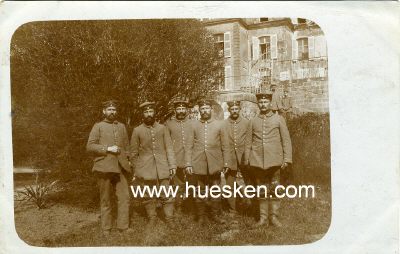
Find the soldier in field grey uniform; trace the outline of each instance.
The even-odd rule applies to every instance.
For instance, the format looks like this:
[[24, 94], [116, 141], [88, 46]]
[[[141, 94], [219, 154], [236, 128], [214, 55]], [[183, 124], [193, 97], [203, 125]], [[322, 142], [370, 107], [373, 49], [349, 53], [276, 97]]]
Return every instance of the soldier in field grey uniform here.
[[292, 149], [290, 136], [284, 118], [278, 114], [274, 114], [271, 107], [272, 93], [261, 93], [256, 95], [260, 112], [258, 116], [250, 120], [250, 124], [247, 132], [245, 152], [244, 158], [249, 166], [249, 170], [254, 178], [256, 185], [266, 185], [268, 193], [262, 193], [259, 198], [259, 204], [260, 220], [254, 225], [257, 227], [271, 223], [274, 226], [280, 227], [281, 225], [278, 219], [278, 213], [280, 202], [276, 197], [274, 190], [279, 183], [280, 179], [280, 170], [287, 167], [288, 163], [292, 163]]
[[96, 123], [90, 132], [87, 144], [87, 150], [95, 155], [93, 170], [96, 176], [100, 192], [101, 226], [104, 235], [108, 236], [112, 228], [111, 198], [114, 193], [114, 188], [118, 201], [118, 208], [116, 226], [122, 232], [126, 232], [129, 226], [129, 192], [128, 181], [131, 171], [128, 158], [129, 142], [125, 125], [116, 120], [117, 109], [117, 105], [115, 101], [111, 100], [103, 103], [103, 111], [104, 117], [103, 121]]
[[[212, 108], [210, 100], [200, 100], [198, 103], [201, 117], [199, 121], [194, 122], [192, 134], [190, 136], [191, 140], [188, 141], [187, 153], [185, 153], [186, 169], [188, 174], [192, 175], [193, 182], [200, 187], [201, 194], [205, 196], [206, 190], [206, 186], [210, 187], [214, 185], [219, 185], [221, 180], [221, 171], [229, 169], [230, 161], [228, 147], [229, 146], [227, 137], [223, 128], [223, 122], [214, 119], [211, 112]], [[206, 199], [201, 198], [196, 195], [195, 205], [199, 224], [204, 225], [206, 217]], [[210, 219], [214, 222], [219, 223], [224, 223], [225, 221], [218, 217], [220, 210], [220, 199], [214, 198], [209, 198], [211, 209]]]
[[[178, 211], [182, 210], [182, 205], [183, 201], [180, 195], [184, 195], [185, 184], [189, 177], [185, 171], [186, 164], [185, 163], [185, 157], [187, 142], [191, 139], [189, 135], [191, 135], [193, 131], [193, 120], [189, 119], [188, 110], [188, 101], [184, 99], [177, 99], [173, 102], [175, 111], [175, 116], [171, 119], [166, 122], [167, 127], [171, 136], [173, 147], [177, 165], [177, 170], [176, 175], [174, 179], [176, 184], [180, 187], [179, 192], [175, 200], [176, 210]], [[192, 199], [189, 197], [188, 201]]]
[[[241, 104], [240, 101], [227, 101], [228, 109], [230, 115], [224, 122], [224, 130], [226, 131], [229, 144], [228, 149], [230, 155], [231, 161], [231, 166], [230, 170], [225, 173], [226, 182], [233, 190], [234, 183], [237, 179], [242, 177], [242, 172], [244, 159], [245, 141], [247, 131], [249, 123], [249, 121], [240, 115]], [[236, 199], [233, 197], [227, 198], [231, 213], [232, 212], [236, 212]]]
[[[170, 185], [170, 178], [176, 173], [176, 165], [171, 138], [167, 127], [155, 121], [155, 113], [154, 102], [145, 102], [139, 106], [143, 113], [143, 123], [134, 129], [131, 138], [131, 158], [135, 171], [136, 177], [142, 179], [145, 185], [158, 187], [163, 186], [167, 189]], [[162, 192], [160, 197], [163, 208], [165, 219], [168, 226], [172, 226], [174, 207], [174, 200], [172, 196], [167, 197], [166, 193]], [[149, 221], [148, 226], [151, 227], [155, 225], [157, 217], [156, 206], [157, 208], [157, 197], [150, 197], [148, 194], [143, 201]]]

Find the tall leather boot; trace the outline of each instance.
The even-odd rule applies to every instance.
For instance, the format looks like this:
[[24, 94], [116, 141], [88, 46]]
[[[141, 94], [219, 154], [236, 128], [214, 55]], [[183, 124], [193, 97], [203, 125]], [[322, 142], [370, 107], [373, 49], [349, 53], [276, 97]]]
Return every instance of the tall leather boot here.
[[229, 209], [231, 213], [236, 213], [237, 209], [236, 211], [236, 198], [234, 197], [229, 197], [231, 198], [227, 198], [228, 206], [229, 204]]
[[271, 200], [270, 203], [270, 210], [269, 221], [271, 224], [272, 225], [276, 227], [282, 227], [282, 225], [280, 221], [278, 219], [279, 213], [280, 201], [278, 200]]
[[268, 203], [269, 203], [267, 199], [259, 199], [259, 210], [260, 216], [259, 221], [254, 224], [253, 227], [256, 228], [263, 226], [268, 226]]
[[203, 226], [205, 225], [206, 221], [206, 210], [205, 201], [201, 199], [197, 198], [194, 200], [196, 213], [198, 219], [198, 223]]
[[157, 215], [156, 206], [157, 208], [156, 200], [152, 199], [148, 200], [147, 199], [144, 203], [145, 208], [148, 219], [148, 226], [151, 227], [155, 225], [156, 223]]
[[225, 220], [219, 217], [220, 209], [220, 201], [217, 199], [211, 199], [210, 204], [211, 211], [210, 216], [211, 221], [218, 224], [225, 224], [226, 222]]
[[183, 212], [183, 199], [179, 197], [179, 195], [175, 198], [175, 202], [174, 206], [175, 206], [174, 210], [175, 214], [182, 214]]
[[172, 200], [168, 200], [163, 203], [163, 210], [165, 218], [165, 221], [168, 227], [172, 227], [173, 226], [174, 216], [174, 201]]

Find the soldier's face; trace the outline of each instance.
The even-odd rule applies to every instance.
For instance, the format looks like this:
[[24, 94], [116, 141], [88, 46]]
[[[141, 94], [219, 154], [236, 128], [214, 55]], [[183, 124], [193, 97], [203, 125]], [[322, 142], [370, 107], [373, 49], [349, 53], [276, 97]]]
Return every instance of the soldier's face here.
[[108, 107], [104, 109], [103, 108], [103, 113], [106, 119], [110, 120], [111, 121], [115, 120], [117, 112], [116, 109], [116, 107], [112, 106], [110, 106]]
[[233, 106], [228, 109], [230, 113], [230, 117], [235, 120], [239, 117], [240, 109], [240, 107], [238, 106]]
[[258, 102], [259, 110], [260, 108], [261, 113], [265, 113], [270, 110], [271, 102], [269, 99], [260, 99]]
[[187, 108], [182, 106], [181, 107], [177, 107], [175, 110], [175, 114], [177, 119], [180, 120], [184, 119], [186, 117], [187, 113]]
[[288, 91], [284, 91], [284, 96], [287, 96], [288, 95]]
[[155, 110], [151, 108], [147, 109], [146, 108], [143, 112], [143, 114], [144, 122], [149, 125], [153, 124], [154, 122], [154, 120]]
[[207, 120], [211, 118], [211, 106], [207, 105], [204, 105], [199, 108], [201, 119], [206, 120]]

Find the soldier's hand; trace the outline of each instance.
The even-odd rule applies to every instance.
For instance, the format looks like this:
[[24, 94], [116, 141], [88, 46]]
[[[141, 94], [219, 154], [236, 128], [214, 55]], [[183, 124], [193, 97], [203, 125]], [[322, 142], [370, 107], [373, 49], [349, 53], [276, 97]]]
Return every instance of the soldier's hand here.
[[185, 169], [188, 174], [191, 175], [193, 174], [193, 168], [191, 166], [187, 166]]
[[236, 178], [243, 178], [243, 177], [240, 171], [237, 171], [236, 176]]
[[289, 163], [284, 162], [281, 166], [281, 169], [283, 169], [287, 168], [288, 164]]
[[107, 148], [107, 151], [115, 154], [118, 154], [120, 151], [119, 147], [115, 145], [112, 146]]
[[223, 174], [229, 173], [227, 172], [231, 169], [228, 167], [224, 167], [222, 173], [223, 171]]
[[171, 177], [175, 175], [176, 173], [176, 168], [173, 168], [169, 170], [170, 175]]

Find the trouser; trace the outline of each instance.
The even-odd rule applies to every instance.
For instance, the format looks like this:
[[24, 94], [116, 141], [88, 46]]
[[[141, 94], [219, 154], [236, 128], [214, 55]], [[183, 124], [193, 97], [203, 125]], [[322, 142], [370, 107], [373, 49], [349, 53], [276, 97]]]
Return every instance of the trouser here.
[[259, 203], [263, 202], [264, 203], [268, 202], [269, 212], [269, 216], [273, 215], [278, 216], [278, 212], [280, 204], [280, 202], [276, 195], [275, 190], [276, 186], [280, 185], [280, 166], [275, 166], [277, 167], [272, 167], [267, 169], [263, 169], [255, 167], [250, 167], [249, 171], [250, 170], [255, 182], [255, 186], [266, 186], [266, 193], [264, 188], [260, 188], [260, 194], [258, 198]]
[[110, 230], [112, 227], [112, 216], [111, 212], [112, 208], [111, 201], [112, 195], [116, 194], [117, 198], [117, 207], [118, 205], [116, 224], [117, 228], [123, 230], [129, 228], [129, 207], [130, 201], [128, 181], [128, 173], [122, 169], [121, 170], [122, 173], [100, 172], [95, 172], [100, 193], [100, 200], [101, 222], [101, 226], [103, 230]]
[[176, 197], [175, 198], [175, 205], [177, 209], [181, 209], [183, 205], [184, 199], [183, 197], [185, 197], [188, 204], [189, 205], [191, 205], [192, 199], [192, 194], [187, 197], [184, 196], [187, 194], [185, 189], [186, 187], [186, 183], [191, 184], [192, 184], [191, 177], [191, 175], [187, 174], [186, 175], [185, 168], [178, 167], [176, 173], [174, 177], [174, 182], [175, 186], [179, 186], [179, 190]]
[[[150, 196], [148, 192], [146, 192], [143, 198], [143, 203], [145, 207], [148, 218], [151, 220], [155, 219], [157, 216], [156, 208], [157, 206], [157, 200], [160, 200], [163, 207], [164, 215], [167, 222], [173, 218], [173, 211], [174, 199], [172, 196], [168, 196], [164, 191], [161, 191], [159, 197], [154, 196]], [[158, 188], [164, 186], [166, 192], [170, 186], [170, 178], [165, 179], [147, 180], [143, 180], [143, 184], [144, 186], [148, 185], [150, 189], [155, 187]]]
[[[248, 166], [242, 166], [241, 171], [245, 185], [257, 186], [256, 185], [254, 175], [253, 175], [250, 167]], [[255, 213], [255, 209], [257, 205], [257, 203], [256, 198], [250, 198], [244, 197], [243, 201], [247, 204], [247, 208], [246, 212], [251, 215]]]
[[[230, 186], [230, 189], [233, 190], [234, 188], [234, 184], [236, 181], [237, 171], [235, 170], [230, 170], [225, 174], [226, 184], [226, 185]], [[237, 198], [232, 195], [230, 197], [226, 199], [228, 203], [231, 212], [232, 212], [236, 211]]]
[[[215, 185], [220, 185], [221, 177], [220, 172], [212, 175], [209, 174], [205, 175], [193, 174], [193, 184], [199, 188], [199, 192], [195, 196], [195, 203], [197, 215], [199, 218], [205, 216], [206, 208], [208, 206], [210, 206], [213, 217], [218, 214], [220, 210], [220, 198], [211, 198], [209, 194], [210, 193], [206, 193], [208, 187], [208, 189]], [[201, 196], [200, 198], [199, 193]]]

